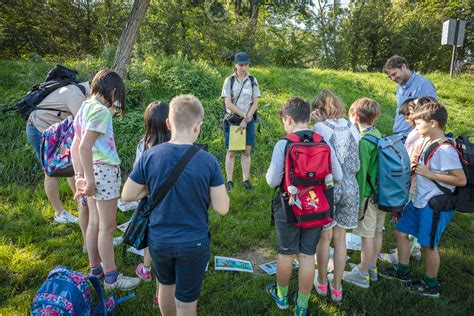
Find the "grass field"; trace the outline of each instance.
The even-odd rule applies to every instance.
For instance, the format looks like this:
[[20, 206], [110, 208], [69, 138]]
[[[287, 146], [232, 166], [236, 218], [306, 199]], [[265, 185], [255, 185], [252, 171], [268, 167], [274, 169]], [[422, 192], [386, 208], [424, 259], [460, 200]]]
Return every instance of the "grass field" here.
[[[264, 290], [265, 284], [275, 278], [263, 274], [257, 264], [276, 259], [274, 228], [270, 226], [270, 202], [273, 190], [267, 186], [264, 177], [274, 143], [285, 134], [277, 116], [278, 110], [285, 100], [294, 95], [310, 100], [323, 88], [331, 89], [342, 97], [347, 107], [356, 99], [364, 96], [376, 99], [384, 110], [376, 126], [384, 133], [390, 133], [395, 111], [395, 85], [380, 73], [358, 73], [311, 69], [252, 68], [250, 72], [258, 78], [262, 94], [259, 110], [262, 119], [261, 132], [257, 136], [252, 158], [252, 180], [257, 188], [249, 194], [239, 183], [241, 176], [237, 163], [235, 176], [236, 188], [231, 194], [231, 209], [227, 216], [221, 218], [211, 211], [210, 226], [212, 236], [211, 255], [233, 256], [253, 261], [255, 274], [214, 271], [212, 260], [204, 282], [198, 308], [201, 315], [282, 315], [289, 314], [278, 310]], [[53, 225], [53, 212], [42, 188], [41, 170], [25, 137], [25, 123], [16, 112], [5, 112], [0, 117], [0, 315], [27, 314], [34, 294], [54, 265], [61, 264], [83, 272], [88, 272], [87, 256], [81, 252], [82, 242], [79, 227], [74, 225]], [[441, 242], [441, 267], [439, 277], [442, 286], [441, 299], [421, 298], [410, 293], [396, 282], [382, 280], [367, 290], [344, 284], [345, 299], [338, 305], [312, 294], [309, 307], [311, 315], [424, 315], [474, 315], [474, 221], [472, 215], [456, 213]], [[159, 61], [152, 58], [133, 61], [127, 83], [128, 94], [127, 101], [128, 112], [125, 117], [114, 121], [115, 136], [122, 164], [123, 180], [131, 170], [136, 145], [143, 132], [143, 109], [153, 99], [167, 100], [179, 93], [194, 93], [204, 102], [206, 114], [199, 142], [209, 144], [209, 150], [223, 163], [224, 153], [223, 135], [217, 123], [222, 113], [222, 104], [219, 98], [222, 82], [231, 69], [217, 68], [171, 59]], [[448, 106], [449, 118], [447, 130], [474, 136], [474, 75], [451, 78], [446, 74], [434, 73], [427, 75], [437, 87], [439, 97]], [[35, 58], [27, 61], [0, 61], [0, 109], [5, 109], [18, 101], [33, 84], [42, 80], [56, 60], [45, 61]], [[116, 315], [146, 315], [154, 312], [151, 302], [155, 286], [151, 283], [145, 283], [135, 290], [137, 298], [118, 307]], [[89, 58], [79, 61], [68, 61], [68, 65], [77, 68], [84, 79], [88, 71], [107, 64], [100, 59]], [[123, 257], [116, 251], [118, 269], [128, 275], [132, 275], [139, 258], [129, 253]], [[77, 215], [77, 209], [66, 182], [61, 182], [61, 194], [66, 208]], [[387, 231], [383, 249], [387, 251], [395, 246], [392, 226], [387, 219], [386, 225]], [[415, 276], [422, 276], [423, 267], [419, 261], [412, 265]], [[130, 214], [118, 213], [117, 223], [128, 221]], [[359, 252], [352, 252], [350, 262], [359, 262]], [[293, 278], [289, 291], [296, 291], [296, 283]]]

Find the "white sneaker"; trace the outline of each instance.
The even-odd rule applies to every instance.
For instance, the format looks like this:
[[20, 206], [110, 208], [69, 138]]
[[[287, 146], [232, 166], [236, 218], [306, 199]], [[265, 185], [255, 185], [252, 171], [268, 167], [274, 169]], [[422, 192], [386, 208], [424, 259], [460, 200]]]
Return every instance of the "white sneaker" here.
[[118, 245], [122, 244], [123, 240], [123, 237], [121, 236], [117, 236], [119, 237], [113, 237], [113, 244], [114, 246], [118, 246]]
[[350, 283], [360, 287], [363, 288], [369, 288], [370, 284], [370, 278], [368, 274], [364, 276], [363, 276], [361, 270], [360, 272], [359, 266], [355, 266], [351, 271], [344, 271], [343, 276], [343, 280]]
[[131, 290], [138, 286], [140, 282], [140, 278], [130, 277], [124, 276], [121, 274], [119, 274], [115, 283], [109, 284], [104, 281], [104, 290], [107, 291], [118, 289], [126, 291]]
[[56, 215], [54, 216], [54, 220], [56, 223], [63, 224], [71, 223], [76, 224], [78, 223], [78, 218], [74, 216], [68, 212], [64, 210], [63, 210], [60, 215]]

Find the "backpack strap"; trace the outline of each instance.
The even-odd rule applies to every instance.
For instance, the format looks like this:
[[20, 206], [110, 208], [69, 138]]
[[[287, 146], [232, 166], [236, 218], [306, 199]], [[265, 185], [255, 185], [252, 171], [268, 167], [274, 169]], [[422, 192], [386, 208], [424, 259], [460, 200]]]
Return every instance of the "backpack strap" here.
[[322, 123], [328, 127], [333, 130], [337, 127], [336, 126], [328, 122], [326, 121], [328, 120], [323, 120]]
[[85, 280], [89, 280], [96, 292], [99, 302], [100, 302], [98, 307], [96, 309], [104, 315], [107, 315], [107, 311], [106, 304], [103, 294], [102, 286], [100, 281], [97, 277], [92, 275], [88, 275], [85, 279]]
[[361, 138], [375, 145], [375, 146], [379, 146], [378, 145], [379, 138], [376, 137], [372, 135], [365, 135]]

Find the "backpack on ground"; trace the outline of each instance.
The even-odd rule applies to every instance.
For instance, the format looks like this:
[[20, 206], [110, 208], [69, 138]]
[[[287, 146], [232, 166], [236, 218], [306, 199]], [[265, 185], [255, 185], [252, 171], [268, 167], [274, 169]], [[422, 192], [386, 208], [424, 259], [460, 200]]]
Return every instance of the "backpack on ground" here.
[[294, 223], [301, 228], [309, 228], [326, 225], [332, 221], [334, 199], [332, 175], [331, 150], [328, 144], [324, 142], [322, 136], [311, 131], [301, 131], [296, 133], [286, 135], [283, 139], [287, 140], [287, 144], [285, 150], [285, 171], [281, 188], [281, 202], [285, 212], [287, 222]]
[[445, 207], [439, 207], [440, 211], [442, 211], [454, 209], [461, 212], [470, 213], [474, 213], [474, 144], [470, 143], [468, 136], [458, 136], [454, 142], [451, 138], [446, 138], [440, 141], [432, 143], [425, 152], [424, 159], [425, 166], [427, 165], [435, 152], [442, 144], [447, 144], [453, 147], [458, 153], [467, 180], [467, 184], [463, 187], [456, 187], [453, 193], [445, 187], [440, 185], [438, 182], [434, 181], [436, 185], [444, 194], [448, 199], [448, 205]]
[[[368, 176], [367, 181], [374, 194], [373, 200], [377, 203], [380, 210], [388, 212], [401, 212], [408, 201], [409, 197], [410, 177], [411, 173], [410, 164], [410, 159], [406, 149], [402, 142], [403, 135], [398, 134], [378, 138], [372, 135], [365, 135], [361, 138], [366, 140], [377, 146], [378, 162], [377, 179], [372, 179]], [[375, 196], [375, 184], [377, 180], [378, 193]]]
[[[48, 73], [44, 82], [34, 85], [23, 99], [22, 101], [16, 104], [16, 106], [22, 117], [27, 120], [30, 114], [38, 108], [37, 106], [51, 93], [55, 90], [68, 85], [73, 84], [79, 88], [84, 95], [86, 95], [86, 89], [81, 85], [77, 79], [77, 72], [64, 66], [58, 64], [52, 69]], [[39, 108], [42, 110], [48, 110], [61, 112], [59, 109]]]
[[[46, 280], [35, 295], [30, 311], [32, 315], [36, 316], [67, 315], [105, 315], [113, 310], [116, 305], [129, 299], [136, 295], [132, 294], [116, 300], [112, 295], [106, 300], [103, 295], [102, 287], [100, 281], [97, 277], [74, 271], [64, 266], [58, 265], [49, 273]], [[95, 308], [92, 303], [92, 295], [90, 283], [95, 290], [99, 303]]]
[[71, 147], [74, 136], [73, 119], [71, 115], [61, 122], [54, 124], [45, 130], [42, 134], [40, 148], [40, 161], [43, 169], [48, 176], [53, 177], [72, 177], [74, 173], [72, 162]]

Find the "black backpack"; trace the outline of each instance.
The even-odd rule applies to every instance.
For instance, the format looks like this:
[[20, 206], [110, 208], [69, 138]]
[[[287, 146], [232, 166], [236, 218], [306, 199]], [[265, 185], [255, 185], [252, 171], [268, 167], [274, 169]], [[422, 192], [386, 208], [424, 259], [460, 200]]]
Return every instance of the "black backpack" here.
[[[76, 85], [85, 96], [86, 92], [84, 86], [80, 85], [77, 79], [77, 71], [58, 64], [52, 69], [48, 73], [44, 82], [34, 85], [23, 99], [22, 101], [16, 104], [16, 106], [22, 117], [26, 120], [32, 112], [38, 109], [37, 106], [53, 91], [62, 87], [72, 84]], [[55, 109], [41, 108], [41, 110], [48, 110], [62, 112], [62, 111]]]
[[457, 187], [453, 193], [435, 181], [434, 182], [439, 189], [448, 197], [448, 205], [450, 205], [456, 210], [461, 212], [470, 213], [474, 213], [474, 144], [470, 143], [468, 136], [458, 136], [454, 142], [449, 138], [434, 143], [429, 146], [425, 153], [424, 161], [426, 165], [434, 153], [441, 145], [447, 143], [453, 146], [458, 153], [466, 176], [467, 182], [466, 186], [462, 187]]

